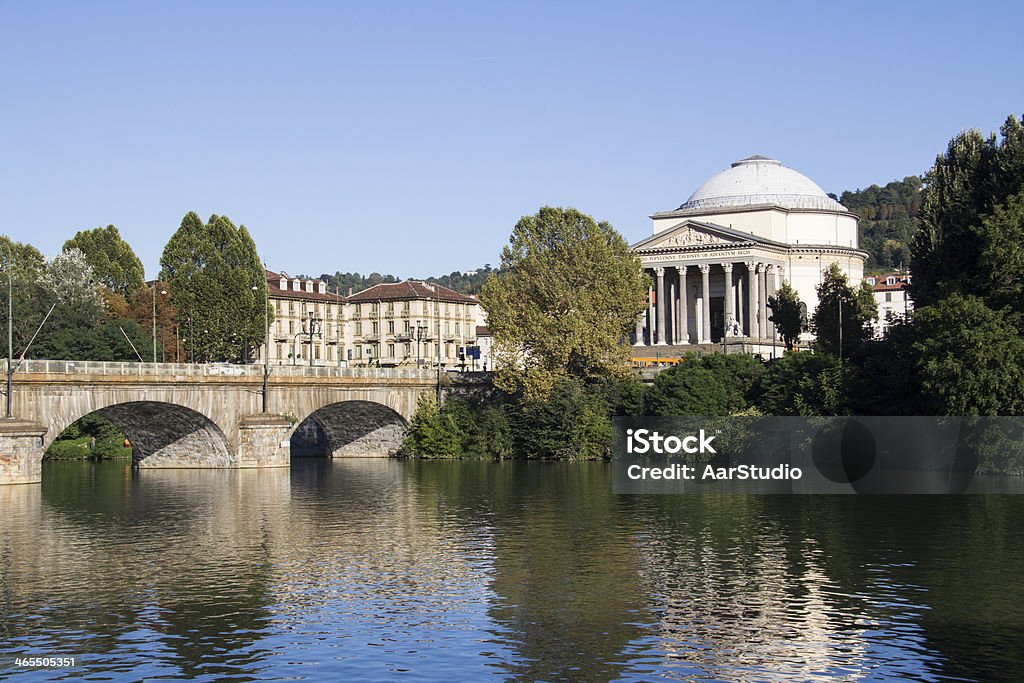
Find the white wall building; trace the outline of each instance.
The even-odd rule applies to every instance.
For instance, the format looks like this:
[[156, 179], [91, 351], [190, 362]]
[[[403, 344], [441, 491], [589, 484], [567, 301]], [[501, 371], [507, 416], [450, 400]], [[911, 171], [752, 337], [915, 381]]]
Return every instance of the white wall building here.
[[632, 246], [652, 278], [648, 310], [638, 319], [633, 343], [638, 347], [679, 347], [674, 350], [635, 348], [634, 356], [681, 353], [697, 345], [766, 354], [782, 343], [768, 319], [767, 299], [786, 281], [796, 289], [810, 316], [818, 304], [816, 287], [831, 264], [836, 262], [853, 284], [861, 280], [867, 253], [858, 248], [858, 217], [829, 196], [810, 179], [772, 159], [756, 155], [741, 160], [707, 180], [678, 209], [652, 214], [654, 235]]
[[880, 275], [868, 276], [863, 280], [873, 288], [874, 298], [878, 307], [878, 317], [873, 321], [874, 335], [877, 339], [883, 337], [894, 318], [903, 317], [913, 311], [913, 302], [909, 296], [908, 287], [911, 282], [911, 275], [907, 273], [893, 272]]

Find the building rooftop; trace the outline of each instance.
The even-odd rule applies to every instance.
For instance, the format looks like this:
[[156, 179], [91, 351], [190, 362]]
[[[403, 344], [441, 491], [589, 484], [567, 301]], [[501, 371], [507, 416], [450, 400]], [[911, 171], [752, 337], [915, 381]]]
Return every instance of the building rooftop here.
[[398, 283], [381, 283], [347, 297], [347, 301], [355, 303], [376, 301], [417, 299], [438, 300], [447, 302], [479, 304], [479, 300], [474, 297], [461, 294], [440, 285], [419, 281], [409, 280]]
[[[325, 284], [323, 280], [310, 278], [298, 278], [290, 276], [285, 273], [281, 273], [265, 270], [266, 277], [270, 298], [278, 298], [311, 301], [320, 301], [334, 303], [345, 303], [346, 297], [330, 292], [320, 292], [320, 285]], [[299, 290], [280, 288], [281, 280], [286, 280], [290, 284], [297, 279], [300, 284]], [[306, 285], [310, 281], [313, 285], [313, 291], [306, 291]]]

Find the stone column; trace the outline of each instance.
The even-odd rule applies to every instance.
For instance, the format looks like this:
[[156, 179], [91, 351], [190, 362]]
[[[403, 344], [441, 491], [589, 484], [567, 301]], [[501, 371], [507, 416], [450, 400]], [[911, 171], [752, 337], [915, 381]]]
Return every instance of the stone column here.
[[688, 310], [686, 280], [687, 274], [687, 266], [678, 266], [679, 316], [679, 326], [676, 338], [678, 344], [689, 344]]
[[677, 311], [676, 300], [676, 284], [670, 279], [668, 282], [669, 295], [666, 303], [667, 309], [667, 316], [669, 334], [667, 340], [669, 344], [675, 344], [675, 337], [678, 332], [677, 319], [676, 315]]
[[736, 277], [736, 304], [735, 313], [739, 327], [739, 336], [743, 336], [743, 328], [745, 324], [744, 301], [744, 278], [741, 271]]
[[721, 264], [725, 274], [725, 295], [724, 318], [724, 325], [723, 336], [729, 337], [729, 329], [734, 319], [733, 303], [734, 305], [733, 274], [733, 264], [728, 262]]
[[646, 332], [647, 330], [646, 341], [646, 345], [653, 345], [655, 341], [654, 336], [654, 290], [653, 285], [649, 285], [648, 290], [648, 295], [646, 311]]
[[700, 343], [705, 344], [711, 343], [710, 317], [710, 289], [709, 280], [710, 264], [701, 264], [699, 267], [702, 277], [702, 321], [701, 338]]
[[758, 300], [759, 310], [759, 333], [762, 338], [770, 337], [769, 323], [767, 317], [767, 282], [768, 278], [766, 264], [760, 264], [758, 267], [758, 282], [759, 296]]
[[666, 329], [665, 318], [665, 296], [664, 267], [656, 267], [655, 270], [657, 284], [656, 297], [657, 320], [656, 324], [657, 330], [657, 345], [665, 345], [667, 342], [665, 333]]
[[755, 339], [758, 335], [757, 322], [757, 298], [758, 278], [756, 274], [756, 269], [760, 264], [753, 262], [744, 262], [748, 272], [747, 280], [748, 280], [747, 320], [748, 326], [748, 336]]

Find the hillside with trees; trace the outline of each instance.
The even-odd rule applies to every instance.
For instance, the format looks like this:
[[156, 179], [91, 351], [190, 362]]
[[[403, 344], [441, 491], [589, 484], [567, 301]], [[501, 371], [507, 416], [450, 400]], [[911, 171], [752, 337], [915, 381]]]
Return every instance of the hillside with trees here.
[[[326, 282], [330, 291], [337, 291], [344, 295], [348, 294], [350, 289], [353, 294], [378, 284], [400, 282], [406, 279], [394, 275], [375, 272], [366, 275], [356, 272], [343, 272], [338, 271], [334, 275], [322, 274], [318, 277]], [[449, 274], [425, 278], [426, 282], [439, 284], [460, 293], [471, 295], [479, 294], [487, 277], [494, 270], [489, 263], [481, 268], [464, 272], [454, 271]], [[305, 274], [298, 277], [312, 277]]]
[[860, 217], [860, 247], [871, 254], [865, 266], [868, 273], [875, 273], [908, 267], [910, 260], [910, 241], [917, 227], [922, 204], [922, 179], [917, 176], [909, 176], [900, 181], [893, 181], [882, 187], [874, 185], [864, 189], [843, 192], [839, 199], [842, 204]]

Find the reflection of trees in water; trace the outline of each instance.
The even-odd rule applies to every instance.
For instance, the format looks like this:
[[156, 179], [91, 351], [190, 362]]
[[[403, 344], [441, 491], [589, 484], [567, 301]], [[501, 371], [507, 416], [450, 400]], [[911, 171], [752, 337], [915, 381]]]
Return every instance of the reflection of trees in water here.
[[641, 623], [651, 620], [638, 581], [638, 557], [630, 538], [633, 527], [620, 511], [620, 499], [611, 495], [611, 468], [591, 463], [509, 463], [421, 463], [416, 465], [422, 505], [436, 508], [441, 516], [458, 516], [490, 529], [493, 539], [492, 598], [488, 613], [499, 628], [495, 636], [513, 649], [515, 657], [501, 665], [507, 672], [522, 680], [610, 680], [622, 674], [623, 651], [645, 631]]
[[[1019, 635], [1024, 627], [1024, 590], [1019, 579], [1024, 573], [1024, 537], [1019, 520], [1024, 519], [1024, 495], [969, 496], [873, 496], [842, 499], [842, 506], [825, 498], [808, 500], [821, 543], [827, 574], [842, 577], [850, 592], [867, 594], [873, 612], [893, 617], [902, 611], [902, 601], [913, 601], [921, 606], [911, 614], [913, 624], [922, 628], [922, 639], [915, 647], [938, 654], [930, 669], [934, 674], [969, 680], [1019, 680], [1024, 651]], [[893, 628], [898, 638], [906, 622], [901, 621]], [[828, 536], [821, 532], [822, 527], [834, 529]]]
[[1013, 523], [1024, 507], [1021, 497], [768, 497], [710, 496], [647, 498], [637, 503], [637, 514], [649, 528], [649, 536], [641, 540], [645, 559], [644, 586], [659, 601], [662, 662], [689, 674], [735, 680], [781, 680], [871, 674], [892, 677], [948, 676], [992, 680], [1017, 670], [1022, 650], [1016, 639], [1024, 619], [1024, 610], [1016, 578], [1024, 567], [1019, 533]]

